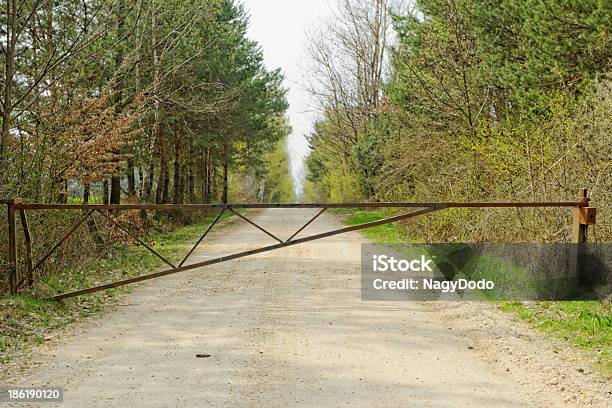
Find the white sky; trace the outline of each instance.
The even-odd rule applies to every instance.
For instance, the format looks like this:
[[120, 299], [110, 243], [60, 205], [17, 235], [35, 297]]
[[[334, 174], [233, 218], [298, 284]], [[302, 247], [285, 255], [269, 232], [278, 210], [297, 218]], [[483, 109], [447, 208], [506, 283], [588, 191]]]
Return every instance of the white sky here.
[[304, 159], [308, 152], [308, 146], [305, 137], [309, 134], [316, 115], [310, 110], [314, 105], [309, 94], [305, 91], [303, 80], [304, 74], [303, 69], [306, 58], [306, 33], [312, 27], [317, 25], [332, 14], [332, 7], [327, 0], [241, 0], [251, 17], [251, 24], [249, 30], [249, 36], [260, 44], [263, 50], [266, 66], [270, 69], [281, 68], [285, 76], [285, 87], [289, 89], [288, 98], [289, 104], [288, 117], [294, 132], [288, 137], [288, 147], [291, 163], [291, 170], [298, 194], [301, 189], [301, 183], [304, 172]]

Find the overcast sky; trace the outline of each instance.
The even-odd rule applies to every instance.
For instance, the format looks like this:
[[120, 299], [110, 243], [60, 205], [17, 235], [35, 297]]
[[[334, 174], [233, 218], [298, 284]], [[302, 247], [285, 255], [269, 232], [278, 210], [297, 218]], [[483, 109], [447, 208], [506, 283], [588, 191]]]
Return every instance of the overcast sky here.
[[303, 79], [304, 75], [303, 68], [305, 62], [306, 48], [306, 34], [310, 27], [318, 25], [321, 20], [328, 18], [332, 13], [332, 7], [327, 0], [241, 0], [251, 17], [251, 25], [249, 31], [249, 36], [261, 45], [264, 53], [266, 66], [270, 69], [281, 68], [285, 76], [285, 87], [289, 89], [288, 99], [290, 104], [288, 115], [293, 131], [288, 140], [288, 149], [290, 154], [292, 175], [296, 181], [300, 180], [303, 173], [303, 160], [308, 151], [307, 142], [305, 136], [309, 134], [315, 117], [314, 113], [309, 112], [313, 104], [308, 94], [304, 89]]

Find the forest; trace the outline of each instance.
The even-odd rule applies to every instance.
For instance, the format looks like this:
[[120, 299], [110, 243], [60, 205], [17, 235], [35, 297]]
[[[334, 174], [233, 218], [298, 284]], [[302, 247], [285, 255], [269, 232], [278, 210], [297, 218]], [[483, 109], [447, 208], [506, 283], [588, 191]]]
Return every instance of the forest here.
[[[125, 0], [9, 0], [3, 3], [0, 30], [1, 93], [0, 114], [0, 201], [18, 198], [31, 203], [64, 204], [181, 204], [227, 202], [278, 202], [295, 200], [285, 140], [291, 129], [285, 114], [288, 106], [282, 71], [265, 66], [261, 45], [248, 37], [249, 15], [241, 3], [234, 0], [158, 0], [130, 2]], [[95, 214], [79, 231], [78, 238], [67, 241], [56, 256], [40, 268], [36, 277], [57, 277], [56, 272], [93, 269], [92, 262], [115, 257], [133, 240], [111, 225], [117, 221], [153, 245], [151, 235], [172, 231], [185, 225], [206, 221], [210, 215], [204, 211], [178, 211], [116, 213], [113, 221]], [[40, 259], [81, 216], [80, 211], [52, 211], [27, 214], [34, 241], [32, 252], [35, 259]], [[9, 289], [9, 240], [6, 205], [1, 205], [0, 252], [0, 293]], [[24, 259], [23, 232], [19, 224], [18, 259]]]
[[[605, 214], [612, 210], [612, 101], [610, 97], [610, 73], [612, 66], [612, 2], [595, 0], [484, 1], [480, 0], [418, 0], [415, 4], [390, 0], [340, 1], [337, 16], [310, 36], [310, 69], [317, 75], [310, 85], [320, 116], [311, 135], [305, 195], [308, 199], [395, 201], [550, 201], [575, 199], [579, 188], [587, 187], [602, 216], [589, 240], [607, 242], [612, 238], [612, 225]], [[456, 211], [412, 221], [405, 226], [412, 239], [434, 241], [567, 242], [571, 234], [568, 211], [562, 210], [530, 210]]]
[[59, 203], [76, 202], [117, 204], [122, 202], [189, 203], [227, 202], [229, 197], [266, 201], [291, 199], [292, 191], [286, 169], [268, 177], [271, 168], [287, 167], [284, 140], [290, 130], [285, 114], [287, 103], [280, 70], [269, 70], [264, 66], [261, 46], [247, 37], [248, 16], [241, 4], [232, 0], [184, 0], [133, 2], [122, 0], [53, 1], [39, 0], [9, 0], [1, 17], [2, 63], [1, 83], [0, 198], [20, 197], [35, 202]]

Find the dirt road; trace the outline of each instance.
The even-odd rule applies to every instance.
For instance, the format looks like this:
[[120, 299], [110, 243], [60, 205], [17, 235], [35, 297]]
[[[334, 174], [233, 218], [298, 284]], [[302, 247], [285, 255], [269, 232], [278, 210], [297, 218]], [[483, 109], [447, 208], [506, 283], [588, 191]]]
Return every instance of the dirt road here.
[[[11, 382], [22, 386], [30, 384], [65, 387], [65, 400], [61, 407], [222, 407], [304, 406], [313, 407], [491, 407], [565, 406], [565, 394], [536, 373], [523, 373], [510, 362], [497, 363], [489, 357], [506, 350], [479, 350], [472, 339], [456, 327], [466, 323], [446, 319], [442, 310], [417, 302], [361, 302], [359, 270], [361, 234], [352, 233], [147, 282], [126, 297], [120, 306], [97, 321], [86, 324], [80, 332], [35, 352], [33, 358], [39, 367]], [[210, 242], [199, 249], [192, 262], [274, 241], [248, 224], [238, 223], [212, 235]], [[282, 237], [288, 237], [314, 210], [268, 210], [252, 215], [259, 223]], [[341, 226], [337, 218], [326, 214], [302, 234], [324, 231]], [[209, 358], [196, 358], [197, 353], [210, 354]]]

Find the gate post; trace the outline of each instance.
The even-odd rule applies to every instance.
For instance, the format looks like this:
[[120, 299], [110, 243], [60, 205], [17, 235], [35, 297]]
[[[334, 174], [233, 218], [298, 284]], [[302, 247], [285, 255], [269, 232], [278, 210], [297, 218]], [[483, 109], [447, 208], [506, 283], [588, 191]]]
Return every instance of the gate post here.
[[[572, 242], [576, 244], [581, 244], [587, 241], [588, 224], [584, 217], [585, 210], [590, 207], [573, 207], [573, 214], [572, 237]], [[579, 201], [583, 202], [588, 205], [589, 200], [587, 190], [588, 189], [584, 188], [579, 191]]]
[[572, 236], [572, 242], [575, 246], [574, 251], [574, 272], [579, 284], [588, 286], [590, 281], [587, 270], [585, 270], [583, 263], [584, 259], [585, 245], [588, 238], [588, 225], [595, 224], [596, 216], [596, 208], [592, 207], [588, 207], [589, 200], [587, 189], [584, 188], [579, 191], [579, 201], [586, 205], [582, 207], [573, 207]]
[[17, 293], [17, 250], [16, 227], [16, 221], [15, 204], [19, 204], [23, 201], [18, 198], [6, 201], [8, 217], [8, 247], [9, 253], [8, 257], [9, 267], [8, 274], [9, 272], [9, 286], [11, 295]]
[[33, 285], [33, 271], [32, 248], [32, 244], [30, 232], [26, 213], [24, 209], [20, 208], [19, 210], [22, 227], [24, 237], [25, 241], [27, 274], [27, 282], [30, 287]]

